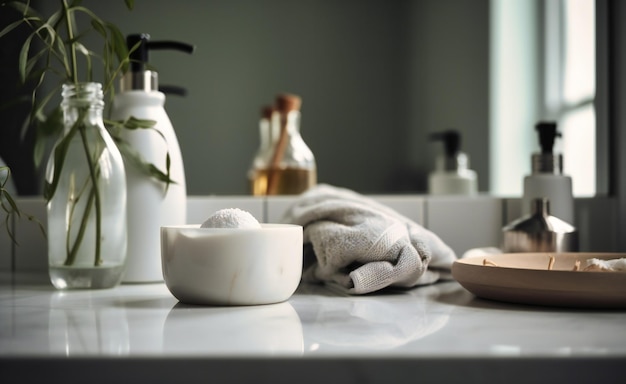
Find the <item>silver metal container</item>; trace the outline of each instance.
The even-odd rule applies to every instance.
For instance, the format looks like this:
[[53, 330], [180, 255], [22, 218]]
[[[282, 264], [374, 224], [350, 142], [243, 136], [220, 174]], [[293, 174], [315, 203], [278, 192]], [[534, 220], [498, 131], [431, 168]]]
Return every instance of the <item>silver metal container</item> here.
[[560, 219], [549, 214], [549, 202], [547, 198], [540, 198], [532, 200], [531, 214], [514, 221], [503, 228], [503, 251], [508, 253], [531, 252], [574, 252], [578, 251], [578, 233], [574, 226]]

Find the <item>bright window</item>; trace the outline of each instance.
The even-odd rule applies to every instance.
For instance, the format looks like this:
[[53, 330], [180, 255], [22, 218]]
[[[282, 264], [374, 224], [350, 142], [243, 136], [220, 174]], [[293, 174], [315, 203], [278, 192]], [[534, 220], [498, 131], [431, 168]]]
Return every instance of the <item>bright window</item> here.
[[[596, 118], [594, 104], [596, 89], [596, 71], [595, 60], [596, 56], [595, 37], [595, 0], [561, 0], [564, 26], [563, 25], [564, 36], [562, 37], [563, 57], [561, 65], [563, 76], [561, 102], [556, 112], [563, 136], [564, 172], [572, 176], [575, 196], [591, 196], [596, 194]], [[552, 58], [548, 54], [547, 61]]]
[[530, 174], [530, 155], [539, 149], [534, 124], [541, 120], [556, 120], [563, 139], [557, 141], [556, 150], [563, 153], [565, 174], [573, 177], [574, 196], [593, 196], [596, 192], [596, 114], [594, 106], [596, 91], [595, 0], [550, 0], [541, 2], [509, 0], [492, 0], [491, 71], [491, 191], [498, 195], [521, 195], [523, 176]]

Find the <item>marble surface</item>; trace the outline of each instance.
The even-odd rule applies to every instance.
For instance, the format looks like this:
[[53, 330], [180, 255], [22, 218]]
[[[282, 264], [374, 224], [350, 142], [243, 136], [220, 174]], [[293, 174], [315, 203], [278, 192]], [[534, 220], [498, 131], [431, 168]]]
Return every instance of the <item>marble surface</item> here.
[[[364, 296], [348, 296], [324, 286], [302, 285], [289, 300], [278, 304], [242, 307], [214, 307], [185, 305], [178, 302], [163, 284], [122, 285], [110, 290], [56, 291], [42, 275], [5, 275], [0, 275], [0, 371], [25, 383], [42, 372], [28, 367], [54, 370], [62, 383], [73, 382], [75, 378], [62, 376], [66, 368], [81, 370], [97, 369], [99, 373], [94, 382], [105, 382], [121, 372], [138, 375], [135, 381], [166, 382], [176, 369], [185, 369], [189, 382], [203, 382], [207, 374], [221, 377], [223, 381], [253, 379], [260, 374], [273, 382], [319, 382], [320, 376], [326, 382], [410, 382], [412, 378], [460, 379], [464, 382], [483, 382], [487, 379], [521, 382], [536, 378], [576, 379], [580, 382], [622, 382], [626, 360], [626, 311], [571, 309], [507, 304], [476, 298], [453, 281], [409, 290], [391, 290]], [[52, 375], [47, 382], [55, 382]]]

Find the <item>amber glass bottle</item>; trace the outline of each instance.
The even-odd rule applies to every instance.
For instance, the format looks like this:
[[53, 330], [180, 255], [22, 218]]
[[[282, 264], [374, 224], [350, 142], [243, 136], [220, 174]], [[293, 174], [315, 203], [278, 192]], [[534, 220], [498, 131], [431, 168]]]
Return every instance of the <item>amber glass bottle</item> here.
[[277, 95], [276, 102], [277, 119], [269, 118], [269, 124], [270, 150], [265, 152], [266, 156], [259, 163], [252, 173], [252, 194], [257, 195], [286, 195], [302, 193], [317, 183], [317, 172], [315, 158], [311, 150], [304, 141], [300, 133], [300, 115], [301, 100], [299, 96], [287, 94]]

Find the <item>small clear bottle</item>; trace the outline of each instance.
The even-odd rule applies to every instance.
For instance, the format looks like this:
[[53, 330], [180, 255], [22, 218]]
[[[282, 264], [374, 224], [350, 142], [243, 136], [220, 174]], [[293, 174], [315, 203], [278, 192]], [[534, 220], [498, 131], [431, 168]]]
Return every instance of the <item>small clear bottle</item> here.
[[276, 136], [278, 121], [278, 111], [272, 106], [267, 106], [262, 108], [259, 123], [259, 146], [251, 164], [248, 174], [248, 178], [252, 195], [265, 195], [267, 190], [267, 177], [260, 177], [268, 168], [272, 153], [273, 141]]
[[287, 94], [281, 94], [276, 97], [276, 108], [278, 112], [278, 124], [276, 129], [270, 128], [272, 135], [272, 145], [267, 166], [264, 170], [259, 170], [256, 175], [255, 184], [266, 186], [259, 189], [257, 195], [287, 195], [300, 194], [317, 184], [317, 171], [315, 158], [312, 151], [304, 141], [300, 133], [300, 127], [301, 115], [300, 111], [301, 103], [301, 98], [295, 95]]

